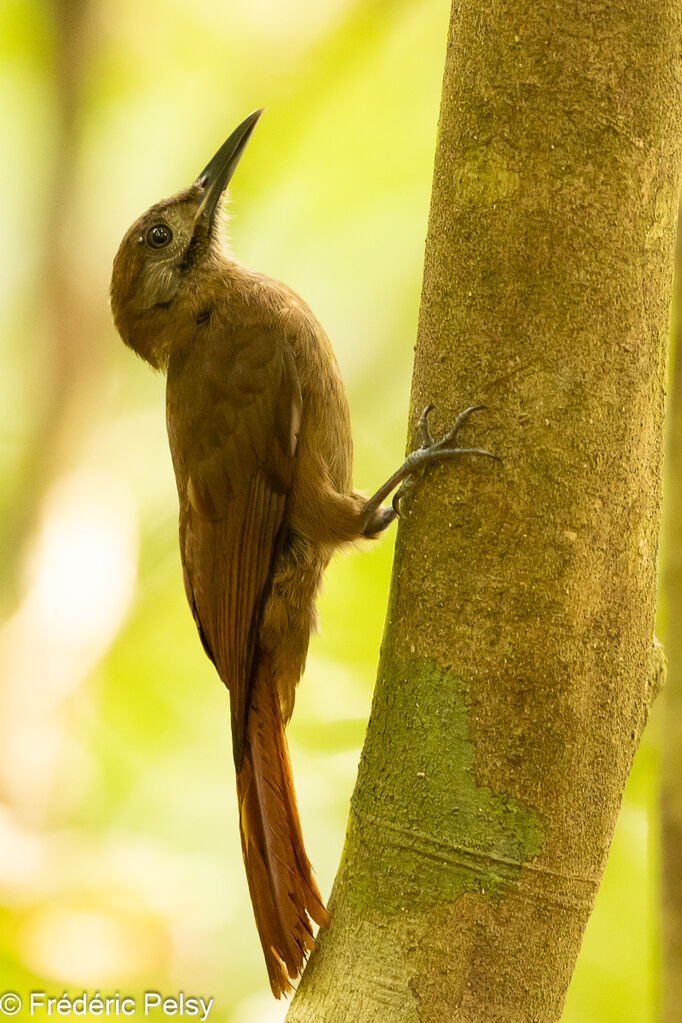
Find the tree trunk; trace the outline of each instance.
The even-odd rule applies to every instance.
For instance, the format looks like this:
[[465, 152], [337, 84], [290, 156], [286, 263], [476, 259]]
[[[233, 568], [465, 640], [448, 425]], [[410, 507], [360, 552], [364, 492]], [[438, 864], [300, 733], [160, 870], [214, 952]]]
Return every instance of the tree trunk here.
[[496, 450], [503, 464], [468, 458], [432, 469], [409, 503], [398, 533], [391, 593], [375, 697], [340, 866], [330, 903], [332, 926], [322, 935], [287, 1018], [289, 1022], [491, 1023], [557, 1021], [604, 867], [625, 783], [649, 706], [660, 499], [665, 371], [682, 132], [680, 113], [680, 9], [668, 1], [614, 4], [460, 0], [452, 5], [412, 396], [412, 423], [427, 401], [436, 404], [435, 423], [444, 430], [462, 405], [481, 401], [490, 407], [470, 420], [465, 438]]
[[678, 1023], [682, 1004], [682, 753], [682, 594], [682, 306], [679, 298], [682, 285], [682, 228], [678, 233], [676, 257], [676, 274], [677, 288], [675, 338], [668, 432], [668, 468], [666, 480], [665, 581], [666, 615], [667, 620], [666, 643], [669, 662], [662, 720], [662, 778], [661, 811], [663, 954], [663, 1023]]

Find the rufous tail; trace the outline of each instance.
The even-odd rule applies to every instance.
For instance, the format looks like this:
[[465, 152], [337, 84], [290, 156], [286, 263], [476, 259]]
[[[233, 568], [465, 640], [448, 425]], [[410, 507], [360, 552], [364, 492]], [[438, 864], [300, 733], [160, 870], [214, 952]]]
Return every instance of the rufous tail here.
[[315, 946], [311, 919], [321, 926], [327, 926], [329, 917], [319, 892], [305, 851], [295, 795], [287, 744], [277, 688], [268, 656], [259, 654], [254, 665], [242, 762], [237, 772], [237, 782], [242, 850], [255, 918], [273, 993], [278, 998], [292, 989], [288, 978], [294, 979], [301, 973], [307, 954]]

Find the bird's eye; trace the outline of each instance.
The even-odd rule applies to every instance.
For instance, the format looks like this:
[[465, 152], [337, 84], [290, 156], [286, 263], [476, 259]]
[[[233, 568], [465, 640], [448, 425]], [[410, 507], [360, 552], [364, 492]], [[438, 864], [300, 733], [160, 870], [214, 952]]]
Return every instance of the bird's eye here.
[[161, 248], [167, 246], [172, 239], [173, 235], [171, 230], [166, 224], [160, 223], [151, 227], [147, 233], [147, 242], [153, 248]]

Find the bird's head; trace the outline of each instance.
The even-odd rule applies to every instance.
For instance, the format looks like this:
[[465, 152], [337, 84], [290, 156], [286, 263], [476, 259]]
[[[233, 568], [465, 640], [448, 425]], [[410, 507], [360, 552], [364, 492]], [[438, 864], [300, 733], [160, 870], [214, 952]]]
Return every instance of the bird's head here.
[[225, 142], [191, 185], [177, 194], [154, 205], [135, 221], [126, 233], [115, 256], [110, 291], [111, 306], [116, 326], [124, 342], [157, 368], [167, 360], [170, 326], [181, 329], [183, 319], [200, 313], [201, 299], [198, 286], [202, 276], [211, 266], [222, 247], [220, 211], [222, 198], [253, 130], [263, 111], [259, 109], [247, 116]]

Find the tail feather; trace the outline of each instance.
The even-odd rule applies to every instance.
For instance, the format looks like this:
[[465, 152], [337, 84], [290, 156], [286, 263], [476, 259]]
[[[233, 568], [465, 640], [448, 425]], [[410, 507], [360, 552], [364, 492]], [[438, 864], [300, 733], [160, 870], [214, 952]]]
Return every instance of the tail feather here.
[[237, 775], [237, 781], [242, 849], [253, 908], [273, 994], [277, 997], [291, 989], [290, 981], [300, 974], [307, 954], [314, 946], [311, 918], [321, 926], [328, 924], [328, 915], [321, 898], [304, 847], [278, 693], [269, 658], [261, 654], [254, 665], [243, 756]]

